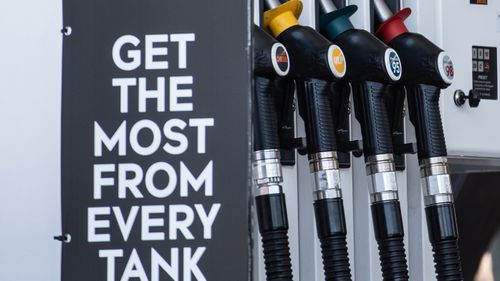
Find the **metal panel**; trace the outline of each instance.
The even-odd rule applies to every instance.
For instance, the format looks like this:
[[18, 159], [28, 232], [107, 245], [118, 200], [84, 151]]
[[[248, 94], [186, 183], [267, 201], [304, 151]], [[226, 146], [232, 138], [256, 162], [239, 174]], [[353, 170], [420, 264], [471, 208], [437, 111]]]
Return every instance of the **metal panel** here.
[[[470, 108], [468, 104], [458, 108], [454, 103], [453, 96], [454, 90], [461, 89], [467, 94], [472, 87], [472, 46], [486, 46], [500, 48], [500, 31], [499, 27], [500, 17], [500, 1], [488, 1], [489, 5], [471, 5], [469, 1], [440, 0], [436, 6], [438, 13], [438, 25], [440, 33], [438, 42], [453, 59], [455, 67], [455, 79], [453, 85], [442, 94], [442, 107], [444, 127], [450, 155], [485, 157], [500, 157], [500, 125], [498, 121], [500, 117], [500, 100], [482, 100], [478, 108]], [[419, 13], [419, 18], [423, 17], [423, 14]]]

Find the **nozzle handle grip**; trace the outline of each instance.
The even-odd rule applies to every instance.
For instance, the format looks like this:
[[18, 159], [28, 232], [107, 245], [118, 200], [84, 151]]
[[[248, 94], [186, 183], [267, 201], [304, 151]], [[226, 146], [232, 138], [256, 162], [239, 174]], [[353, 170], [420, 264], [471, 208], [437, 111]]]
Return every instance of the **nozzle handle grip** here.
[[447, 151], [445, 139], [439, 105], [440, 92], [440, 88], [430, 85], [417, 84], [417, 85], [407, 87], [408, 103], [410, 119], [415, 128], [418, 150], [418, 156], [420, 160], [436, 157], [442, 157], [447, 156]]
[[334, 199], [326, 199], [316, 200], [314, 204], [317, 230], [319, 239], [321, 244], [325, 280], [330, 281], [352, 281], [346, 236], [347, 232], [343, 202], [341, 198]]
[[381, 263], [383, 279], [385, 281], [391, 281], [395, 280], [400, 281], [405, 281], [409, 280], [408, 268], [403, 239], [404, 241], [404, 235], [402, 217], [400, 208], [400, 204], [398, 200], [389, 200], [391, 201], [386, 201], [374, 203], [371, 207], [376, 239], [378, 243], [380, 261]]
[[256, 76], [254, 80], [253, 111], [254, 137], [254, 151], [273, 149], [279, 149], [279, 135], [278, 116], [275, 99], [273, 95], [273, 89], [274, 85], [273, 80], [265, 77]]
[[370, 156], [381, 154], [393, 154], [392, 135], [385, 98], [385, 91], [387, 91], [387, 86], [382, 83], [370, 81], [352, 83], [353, 97], [355, 108], [355, 115], [361, 126], [363, 142], [363, 148], [365, 159]]
[[434, 254], [435, 269], [436, 271], [438, 281], [462, 281], [463, 279], [458, 242], [458, 231], [456, 219], [455, 208], [453, 203], [445, 203], [447, 204], [434, 205], [426, 208], [426, 213], [429, 235]]
[[310, 155], [321, 152], [337, 151], [337, 147], [334, 122], [334, 117], [332, 109], [332, 83], [321, 79], [307, 79], [305, 80], [297, 80], [297, 92], [299, 104], [299, 112], [304, 121], [306, 133], [308, 154]]
[[259, 225], [259, 230], [262, 237], [263, 248], [264, 254], [264, 258], [267, 281], [292, 281], [293, 279], [291, 260], [288, 235], [288, 221], [286, 207], [285, 196], [282, 194], [275, 194], [261, 195], [256, 197], [256, 206]]

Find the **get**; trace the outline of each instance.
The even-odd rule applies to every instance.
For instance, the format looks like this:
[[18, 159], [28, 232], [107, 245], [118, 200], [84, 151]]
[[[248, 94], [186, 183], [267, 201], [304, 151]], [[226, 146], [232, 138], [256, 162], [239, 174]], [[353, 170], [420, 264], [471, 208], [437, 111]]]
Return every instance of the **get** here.
[[[146, 70], [169, 69], [169, 63], [167, 56], [169, 53], [169, 47], [167, 43], [173, 43], [177, 46], [178, 60], [177, 65], [178, 69], [187, 69], [187, 48], [188, 42], [195, 42], [195, 33], [179, 33], [177, 34], [155, 34], [145, 35], [143, 47], [141, 43], [140, 39], [133, 35], [124, 35], [118, 38], [113, 45], [112, 54], [113, 60], [116, 66], [122, 70], [127, 71], [131, 71], [136, 69], [141, 66], [144, 57], [144, 65]], [[144, 56], [141, 52], [144, 51]]]

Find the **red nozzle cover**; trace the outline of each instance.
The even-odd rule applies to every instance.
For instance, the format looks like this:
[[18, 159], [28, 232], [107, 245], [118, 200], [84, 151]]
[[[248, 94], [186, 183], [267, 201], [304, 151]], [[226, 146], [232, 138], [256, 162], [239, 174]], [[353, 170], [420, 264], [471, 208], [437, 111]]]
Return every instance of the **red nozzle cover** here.
[[375, 33], [377, 37], [387, 44], [395, 38], [400, 35], [409, 31], [403, 22], [409, 17], [412, 12], [410, 8], [405, 8], [400, 11], [384, 22], [383, 22]]

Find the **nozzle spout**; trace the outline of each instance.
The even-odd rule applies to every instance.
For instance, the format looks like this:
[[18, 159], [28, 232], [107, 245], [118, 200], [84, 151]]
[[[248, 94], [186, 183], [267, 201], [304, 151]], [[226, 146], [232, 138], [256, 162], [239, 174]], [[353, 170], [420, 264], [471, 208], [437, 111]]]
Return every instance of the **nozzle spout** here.
[[267, 0], [263, 1], [265, 2], [265, 7], [270, 10], [276, 8], [281, 5], [281, 2], [278, 0]]
[[322, 13], [326, 14], [337, 10], [337, 8], [334, 3], [333, 0], [320, 0], [320, 8]]
[[393, 12], [390, 9], [385, 1], [386, 0], [374, 0], [375, 10], [375, 14], [378, 19], [383, 22], [387, 20], [393, 16]]

